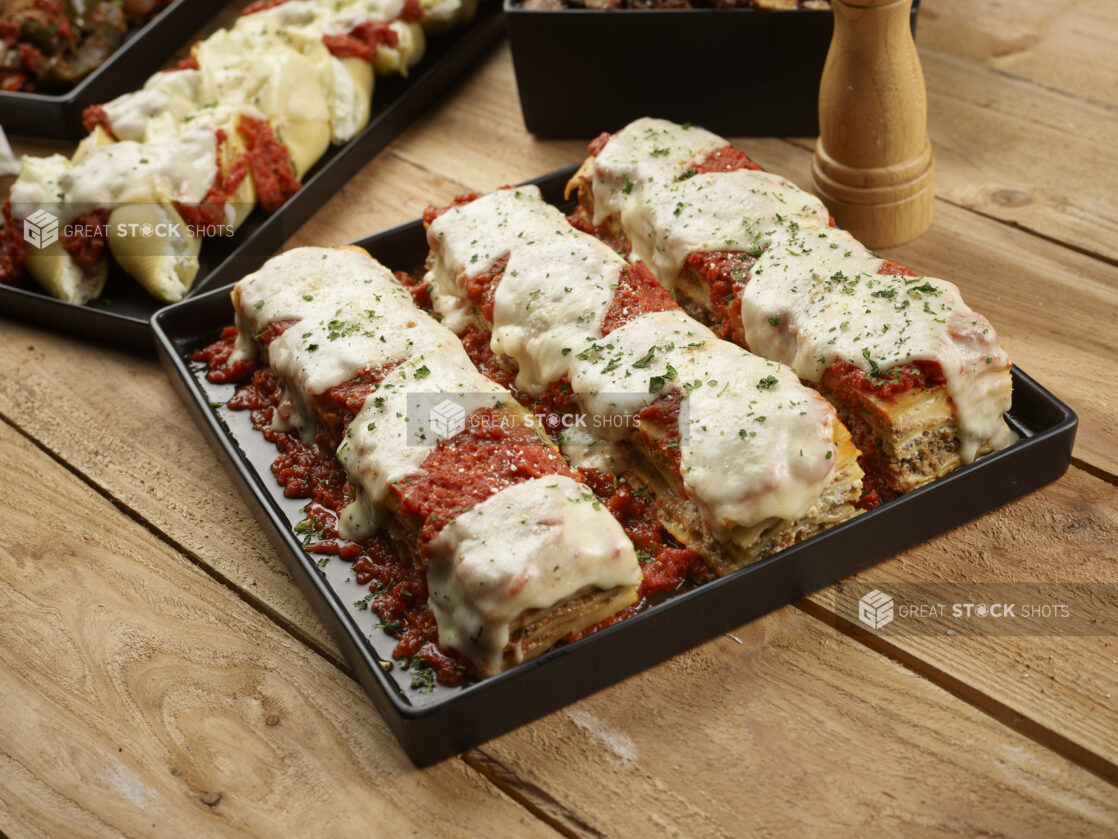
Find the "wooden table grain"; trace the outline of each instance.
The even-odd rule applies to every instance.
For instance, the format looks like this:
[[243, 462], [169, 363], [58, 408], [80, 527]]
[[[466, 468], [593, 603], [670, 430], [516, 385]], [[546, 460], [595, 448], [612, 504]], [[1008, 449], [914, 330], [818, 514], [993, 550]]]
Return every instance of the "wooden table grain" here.
[[[280, 562], [155, 361], [3, 318], [0, 328], [0, 806], [0, 833], [6, 836], [617, 836], [1118, 836], [1118, 637], [864, 637], [836, 614], [834, 590], [825, 590], [456, 758], [419, 770], [404, 756]], [[969, 303], [992, 320], [1013, 360], [1078, 411], [1081, 423], [1071, 470], [1060, 481], [862, 573], [858, 582], [1118, 582], [1118, 387], [1113, 369], [1118, 346], [1118, 5], [1111, 0], [1021, 0], [1015, 3], [923, 0], [917, 37], [929, 92], [929, 127], [937, 162], [935, 222], [928, 234], [885, 255], [959, 284]], [[292, 236], [289, 245], [342, 243], [413, 218], [429, 203], [518, 181], [579, 161], [586, 141], [537, 141], [523, 127], [507, 44], [503, 44]], [[808, 186], [811, 139], [739, 140], [762, 165]]]

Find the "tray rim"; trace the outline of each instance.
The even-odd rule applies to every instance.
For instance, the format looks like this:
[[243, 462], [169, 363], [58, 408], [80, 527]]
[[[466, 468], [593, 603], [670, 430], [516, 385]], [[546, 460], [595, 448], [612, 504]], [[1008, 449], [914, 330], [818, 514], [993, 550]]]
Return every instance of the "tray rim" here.
[[[278, 551], [285, 545], [284, 565], [299, 567], [306, 579], [295, 578], [301, 589], [309, 581], [321, 602], [311, 604], [327, 624], [374, 703], [410, 757], [417, 763], [432, 762], [484, 741], [651, 666], [718, 634], [709, 628], [726, 622], [717, 618], [687, 629], [685, 636], [662, 654], [642, 654], [634, 666], [625, 666], [617, 674], [596, 674], [590, 683], [545, 700], [542, 712], [523, 714], [511, 721], [488, 721], [479, 735], [432, 748], [414, 742], [422, 733], [410, 729], [441, 717], [451, 719], [465, 706], [482, 709], [487, 698], [520, 693], [541, 672], [568, 672], [589, 655], [583, 651], [601, 648], [605, 656], [622, 641], [638, 638], [638, 627], [659, 625], [669, 615], [688, 609], [695, 611], [704, 600], [717, 604], [756, 577], [764, 581], [775, 574], [783, 587], [769, 607], [748, 606], [732, 627], [784, 606], [805, 592], [817, 590], [981, 515], [1059, 478], [1070, 465], [1072, 444], [1078, 420], [1073, 410], [1015, 365], [1013, 369], [1015, 401], [1037, 399], [1058, 418], [1008, 448], [994, 453], [899, 498], [732, 573], [674, 596], [668, 601], [577, 642], [554, 649], [529, 662], [473, 684], [444, 699], [426, 705], [412, 705], [377, 663], [381, 660], [348, 613], [338, 593], [321, 576], [295, 536], [282, 511], [267, 496], [263, 482], [271, 478], [270, 472], [261, 473], [241, 451], [179, 351], [179, 344], [187, 339], [172, 322], [214, 305], [224, 297], [232, 321], [227, 285], [160, 310], [151, 319], [160, 356], [170, 376], [240, 489]], [[869, 529], [887, 527], [890, 520], [928, 505], [927, 498], [948, 499], [955, 487], [1032, 457], [1033, 450], [1054, 452], [1049, 469], [1028, 470], [1000, 499], [952, 515], [946, 525], [917, 522], [916, 534], [893, 538], [901, 547], [867, 550], [864, 558], [845, 562], [836, 572], [800, 566], [830, 542], [840, 546]], [[421, 222], [414, 219], [355, 242], [363, 247], [387, 239], [419, 234]], [[556, 183], [569, 171], [568, 167], [538, 178], [534, 183]], [[790, 578], [779, 579], [786, 567]]]
[[[337, 189], [385, 149], [440, 96], [470, 70], [504, 32], [504, 12], [499, 0], [481, 0], [477, 13], [468, 23], [433, 37], [462, 36], [447, 42], [446, 51], [433, 62], [420, 62], [404, 90], [353, 139], [338, 147], [331, 158], [319, 162], [303, 180], [303, 188], [274, 212], [263, 217], [259, 225], [234, 246], [211, 270], [197, 278], [181, 303], [240, 278], [233, 275], [256, 247], [279, 235], [274, 248], [280, 248], [289, 236], [282, 233], [289, 224], [292, 233], [327, 202]], [[169, 305], [151, 297], [153, 309], [140, 313], [120, 313], [107, 306], [69, 303], [50, 296], [32, 280], [25, 288], [0, 283], [0, 304], [5, 316], [26, 319], [54, 330], [100, 344], [150, 352], [154, 349], [150, 318]], [[120, 278], [134, 284], [130, 278]]]

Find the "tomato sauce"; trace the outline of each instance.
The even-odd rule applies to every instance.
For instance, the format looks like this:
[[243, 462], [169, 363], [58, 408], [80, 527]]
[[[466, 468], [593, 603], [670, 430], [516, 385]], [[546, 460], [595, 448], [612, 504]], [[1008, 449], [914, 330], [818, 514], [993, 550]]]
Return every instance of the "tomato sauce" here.
[[510, 390], [521, 404], [531, 407], [532, 399], [517, 389], [515, 385], [516, 374], [500, 364], [495, 357], [490, 346], [491, 332], [470, 324], [458, 335], [475, 367], [486, 377]]
[[222, 160], [222, 147], [227, 141], [227, 135], [223, 128], [215, 131], [217, 139], [217, 175], [213, 184], [199, 204], [189, 205], [176, 202], [175, 207], [184, 221], [191, 229], [199, 231], [225, 224], [227, 203], [247, 175], [249, 162], [248, 157], [244, 155], [239, 156], [227, 170], [223, 173]]
[[86, 108], [82, 114], [82, 124], [89, 133], [93, 133], [97, 126], [101, 126], [106, 133], [114, 140], [117, 139], [112, 129], [108, 115], [102, 106], [98, 105], [93, 105]]
[[701, 173], [728, 172], [740, 170], [760, 170], [761, 167], [752, 161], [745, 152], [731, 146], [726, 146], [712, 151], [696, 162], [692, 166], [688, 171], [691, 175]]
[[320, 403], [334, 407], [319, 411], [320, 417], [326, 425], [324, 429], [331, 450], [335, 450], [341, 442], [344, 433], [369, 396], [373, 394], [387, 375], [396, 367], [398, 363], [390, 363], [374, 369], [361, 371], [353, 378], [329, 389], [320, 398]]
[[946, 384], [939, 362], [922, 360], [900, 365], [874, 373], [866, 373], [854, 365], [841, 359], [835, 359], [825, 372], [820, 383], [821, 388], [848, 402], [855, 402], [862, 394], [870, 394], [879, 398], [890, 398], [900, 393], [915, 389], [933, 390]]
[[70, 226], [69, 232], [60, 231], [59, 241], [64, 250], [78, 263], [92, 266], [97, 265], [105, 259], [105, 254], [108, 217], [111, 212], [107, 209], [99, 209], [78, 216]]
[[296, 526], [308, 552], [326, 557], [333, 555], [353, 564], [353, 573], [358, 584], [369, 587], [369, 594], [355, 606], [370, 609], [381, 619], [379, 625], [395, 639], [394, 657], [413, 674], [412, 687], [429, 687], [432, 678], [442, 684], [453, 685], [475, 676], [471, 663], [456, 653], [439, 648], [436, 622], [428, 609], [426, 579], [410, 562], [403, 558], [382, 532], [361, 543], [340, 539], [337, 529], [338, 514], [353, 500], [352, 491], [331, 449], [318, 440], [307, 446], [297, 435], [272, 429], [272, 418], [280, 400], [278, 379], [255, 361], [229, 363], [237, 335], [236, 327], [226, 327], [218, 341], [193, 353], [193, 360], [207, 364], [209, 380], [242, 384], [226, 406], [232, 410], [250, 410], [253, 426], [280, 451], [271, 469], [288, 497], [310, 499], [306, 508], [307, 518]]
[[410, 293], [416, 305], [430, 313], [433, 309], [430, 284], [426, 279], [416, 279], [406, 272], [402, 271], [393, 271], [394, 276]]
[[906, 267], [890, 260], [884, 260], [882, 264], [877, 271], [878, 274], [887, 275], [913, 277], [917, 276], [915, 273]]
[[712, 308], [716, 316], [715, 328], [718, 336], [747, 348], [741, 316], [741, 298], [755, 259], [750, 253], [725, 251], [690, 254], [685, 261], [685, 269], [694, 272], [707, 286]]
[[399, 35], [387, 23], [366, 21], [359, 24], [348, 33], [337, 35], [324, 35], [322, 41], [331, 54], [339, 59], [355, 57], [370, 63], [375, 59], [379, 46], [396, 47], [399, 41]]
[[449, 205], [441, 206], [429, 205], [424, 211], [422, 217], [425, 227], [429, 227], [437, 218], [446, 212], [457, 207], [464, 206], [480, 198], [482, 194], [474, 192], [457, 195]]
[[566, 218], [568, 223], [576, 229], [593, 236], [607, 245], [620, 255], [628, 259], [631, 252], [631, 243], [629, 237], [608, 222], [596, 226], [591, 223], [592, 211], [591, 200], [583, 197], [589, 195], [589, 190], [579, 189], [579, 196], [580, 206]]
[[277, 139], [268, 122], [242, 116], [238, 130], [247, 145], [248, 166], [251, 170], [259, 201], [265, 211], [273, 212], [300, 189], [301, 185], [294, 174], [287, 148]]
[[608, 309], [603, 317], [601, 328], [603, 336], [642, 315], [654, 312], [679, 310], [681, 308], [667, 290], [663, 287], [643, 261], [639, 261], [633, 265], [622, 268], [619, 277], [618, 286]]
[[[687, 498], [682, 479], [680, 446], [681, 434], [679, 426], [681, 398], [679, 391], [672, 391], [657, 398], [653, 402], [637, 412], [636, 416], [640, 422], [640, 436], [650, 450], [657, 450], [669, 463], [672, 471], [678, 480], [678, 490], [682, 497]], [[655, 435], [649, 432], [649, 427], [657, 429]]]
[[244, 9], [240, 16], [245, 16], [278, 7], [289, 1], [287, 0], [256, 0]]
[[22, 224], [13, 221], [11, 215], [10, 200], [4, 202], [2, 213], [3, 223], [0, 227], [0, 282], [12, 285], [18, 284], [26, 279], [26, 244], [23, 238]]
[[421, 552], [426, 552], [428, 543], [456, 516], [472, 508], [502, 489], [534, 479], [550, 475], [574, 476], [561, 454], [543, 441], [535, 428], [525, 425], [518, 415], [507, 408], [475, 410], [468, 419], [466, 429], [448, 440], [441, 440], [421, 464], [421, 471], [392, 485], [400, 500], [400, 514], [421, 520]]
[[464, 289], [469, 300], [477, 306], [482, 315], [489, 323], [493, 322], [496, 287], [503, 276], [508, 263], [508, 254], [497, 259], [486, 272], [466, 278]]
[[271, 322], [253, 337], [266, 347], [272, 342], [279, 337], [288, 329], [300, 321], [297, 319], [285, 319]]
[[610, 132], [603, 132], [588, 144], [588, 151], [591, 156], [598, 156], [602, 151], [611, 138]]

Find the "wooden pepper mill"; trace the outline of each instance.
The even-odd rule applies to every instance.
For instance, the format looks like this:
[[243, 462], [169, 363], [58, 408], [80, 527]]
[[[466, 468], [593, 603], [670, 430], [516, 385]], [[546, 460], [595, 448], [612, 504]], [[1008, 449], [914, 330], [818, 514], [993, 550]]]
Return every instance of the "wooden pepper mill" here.
[[819, 103], [820, 135], [813, 158], [813, 187], [839, 224], [869, 247], [884, 247], [908, 241], [923, 233], [931, 223], [934, 200], [934, 162], [926, 125], [926, 88], [909, 23], [912, 0], [833, 0], [834, 32], [822, 77]]

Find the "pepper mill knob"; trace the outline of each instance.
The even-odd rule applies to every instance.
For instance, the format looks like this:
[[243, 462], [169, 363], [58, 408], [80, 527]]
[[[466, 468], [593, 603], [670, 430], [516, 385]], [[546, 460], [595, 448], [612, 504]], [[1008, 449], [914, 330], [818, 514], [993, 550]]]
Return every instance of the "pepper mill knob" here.
[[927, 111], [925, 82], [909, 24], [912, 0], [833, 0], [834, 32], [822, 75], [819, 104], [820, 136], [812, 159], [813, 188], [838, 222], [869, 247], [885, 247], [906, 242], [922, 234], [931, 224], [934, 200], [934, 162], [926, 124]]

